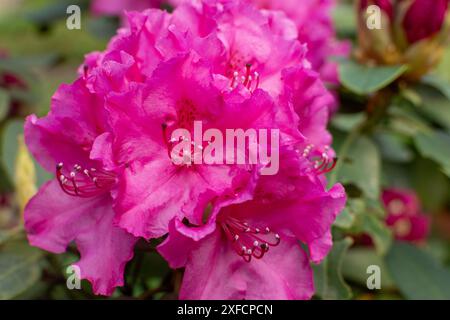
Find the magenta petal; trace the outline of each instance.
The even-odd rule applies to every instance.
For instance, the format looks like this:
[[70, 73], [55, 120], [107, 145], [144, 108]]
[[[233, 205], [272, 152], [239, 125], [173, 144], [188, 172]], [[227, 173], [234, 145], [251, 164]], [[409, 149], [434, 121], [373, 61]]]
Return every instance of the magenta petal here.
[[114, 214], [112, 210], [112, 202], [109, 195], [88, 199], [74, 197], [64, 194], [57, 181], [53, 180], [43, 186], [27, 205], [24, 212], [25, 224], [30, 244], [55, 253], [63, 253], [73, 240], [77, 244], [81, 257], [77, 264], [81, 270], [81, 278], [89, 280], [92, 284], [95, 293], [106, 295], [111, 294], [115, 287], [123, 284], [123, 272], [126, 262], [132, 258], [135, 238], [124, 231], [114, 226], [112, 222]]
[[295, 240], [285, 236], [280, 245], [272, 249], [260, 260], [254, 259], [249, 263], [245, 262], [230, 246], [228, 242], [221, 237], [221, 233], [217, 232], [202, 240], [198, 248], [193, 250], [186, 264], [186, 269], [180, 293], [180, 299], [237, 299], [256, 300], [279, 299], [310, 299], [314, 292], [312, 271], [306, 254]]
[[168, 261], [170, 267], [174, 269], [181, 268], [185, 266], [192, 249], [196, 247], [197, 242], [190, 238], [184, 235], [177, 230], [179, 228], [183, 228], [182, 222], [177, 219], [173, 219], [169, 225], [169, 235], [163, 243], [159, 245], [157, 249], [160, 254]]
[[115, 163], [113, 158], [112, 147], [112, 142], [113, 138], [111, 133], [107, 132], [98, 136], [95, 140], [93, 144], [92, 149], [90, 153], [90, 158], [93, 160], [97, 160], [102, 162], [103, 168], [111, 170], [115, 167]]
[[105, 127], [105, 123], [101, 106], [94, 96], [88, 92], [82, 79], [80, 79], [69, 85], [61, 85], [52, 99], [50, 114], [39, 119], [34, 114], [28, 117], [25, 124], [25, 140], [28, 147], [33, 155], [46, 170], [54, 171], [57, 163], [64, 162], [66, 166], [71, 166], [77, 163], [86, 167], [89, 160], [89, 150], [96, 136], [103, 131]]

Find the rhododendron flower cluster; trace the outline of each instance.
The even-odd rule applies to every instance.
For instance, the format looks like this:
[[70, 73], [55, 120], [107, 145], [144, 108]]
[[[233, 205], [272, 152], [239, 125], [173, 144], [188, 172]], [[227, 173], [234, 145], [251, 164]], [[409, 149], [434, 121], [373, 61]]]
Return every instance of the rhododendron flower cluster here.
[[[335, 161], [327, 126], [329, 107], [333, 99], [306, 57], [306, 46], [298, 40], [297, 26], [280, 11], [261, 11], [244, 1], [186, 1], [171, 13], [155, 9], [127, 13], [127, 27], [120, 29], [105, 51], [88, 54], [75, 83], [61, 86], [53, 97], [50, 114], [42, 118], [28, 117], [25, 126], [26, 143], [34, 156], [44, 168], [55, 173], [55, 178], [44, 185], [25, 208], [25, 224], [31, 244], [56, 253], [63, 252], [73, 240], [79, 251], [81, 277], [91, 282], [95, 293], [109, 296], [115, 287], [123, 285], [124, 266], [132, 257], [137, 239], [165, 238], [158, 250], [173, 268], [186, 268], [179, 295], [183, 299], [309, 299], [315, 293], [310, 262], [319, 263], [332, 247], [331, 225], [345, 204], [345, 192], [339, 183], [327, 190], [324, 174], [333, 168]], [[274, 176], [261, 174], [267, 163], [250, 164], [175, 164], [171, 158], [174, 147], [172, 133], [181, 128], [193, 133], [195, 122], [201, 122], [204, 129], [213, 128], [223, 133], [227, 129], [276, 129], [280, 131], [279, 170]], [[192, 153], [202, 151], [209, 143], [192, 144]]]

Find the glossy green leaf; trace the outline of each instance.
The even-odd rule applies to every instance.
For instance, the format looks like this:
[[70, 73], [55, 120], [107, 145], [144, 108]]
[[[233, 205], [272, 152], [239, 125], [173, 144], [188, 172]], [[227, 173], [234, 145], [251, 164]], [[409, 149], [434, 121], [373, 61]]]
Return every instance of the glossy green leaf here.
[[374, 242], [376, 250], [380, 255], [384, 255], [389, 249], [392, 243], [392, 235], [391, 231], [387, 228], [382, 219], [372, 214], [362, 214], [361, 217], [361, 230], [371, 236]]
[[361, 284], [362, 286], [366, 286], [369, 275], [367, 272], [367, 268], [372, 265], [379, 266], [381, 273], [381, 290], [391, 290], [395, 288], [395, 285], [391, 277], [388, 272], [383, 258], [375, 252], [376, 251], [369, 247], [357, 247], [349, 250], [345, 256], [343, 264], [343, 274], [345, 278], [354, 282]]
[[337, 114], [332, 117], [331, 122], [332, 126], [335, 128], [345, 132], [348, 132], [358, 125], [359, 125], [365, 120], [366, 116], [364, 113], [360, 112], [361, 113], [341, 114]]
[[428, 75], [422, 78], [422, 82], [435, 88], [439, 90], [443, 95], [447, 97], [448, 100], [450, 100], [450, 83], [446, 80], [435, 75]]
[[323, 299], [350, 299], [352, 294], [351, 289], [342, 276], [342, 266], [345, 254], [354, 241], [350, 238], [346, 238], [342, 240], [334, 242], [333, 248], [329, 254], [320, 265], [313, 266], [316, 291], [316, 295], [320, 296]]
[[414, 156], [413, 152], [403, 140], [397, 135], [385, 132], [382, 132], [375, 134], [374, 139], [378, 146], [382, 156], [384, 160], [385, 159], [392, 162], [408, 162], [412, 160]]
[[440, 165], [443, 171], [446, 175], [450, 177], [450, 134], [442, 131], [437, 131], [426, 134], [422, 133], [415, 136], [415, 143], [420, 153], [425, 157], [435, 161]]
[[348, 228], [352, 227], [353, 224], [355, 220], [355, 215], [351, 208], [347, 207], [343, 209], [343, 210], [337, 217], [334, 223], [334, 226], [344, 229], [348, 229]]
[[377, 147], [369, 138], [362, 136], [357, 139], [350, 147], [348, 154], [345, 158], [341, 158], [338, 160], [344, 162], [337, 175], [338, 175], [338, 181], [344, 184], [353, 184], [362, 190], [365, 195], [369, 198], [378, 199], [380, 192], [380, 169], [381, 171], [380, 155]]
[[345, 87], [354, 92], [361, 95], [371, 94], [387, 86], [401, 76], [408, 68], [404, 65], [376, 67], [371, 67], [359, 64], [354, 61], [344, 60], [339, 65], [339, 73], [341, 82]]
[[7, 116], [9, 112], [10, 102], [10, 97], [7, 91], [1, 88], [0, 89], [0, 121], [1, 121]]
[[0, 252], [0, 300], [9, 299], [13, 298], [22, 293], [32, 286], [39, 280], [41, 273], [41, 268], [39, 264], [39, 260], [42, 256], [42, 252], [36, 249], [32, 248], [25, 244], [16, 244], [3, 248]]
[[426, 212], [436, 212], [444, 208], [448, 200], [449, 191], [450, 186], [448, 177], [445, 175], [437, 164], [431, 160], [418, 157], [414, 162], [408, 175], [412, 178], [413, 184], [414, 191], [420, 196], [422, 207]]
[[417, 106], [417, 110], [430, 120], [433, 121], [448, 130], [450, 130], [450, 99], [442, 94], [442, 93], [433, 88], [428, 87], [424, 86], [420, 86], [415, 89], [415, 92], [419, 95], [420, 101]]
[[410, 244], [398, 242], [396, 242], [392, 247], [386, 258], [386, 264], [390, 274], [403, 295], [408, 299], [450, 299], [450, 271], [441, 266], [431, 255]]

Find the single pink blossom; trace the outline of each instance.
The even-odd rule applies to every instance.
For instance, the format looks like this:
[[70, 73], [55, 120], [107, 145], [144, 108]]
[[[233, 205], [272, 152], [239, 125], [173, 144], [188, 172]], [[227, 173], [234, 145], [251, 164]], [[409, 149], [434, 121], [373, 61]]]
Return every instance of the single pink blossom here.
[[387, 225], [392, 228], [396, 239], [414, 242], [420, 242], [425, 240], [428, 235], [430, 227], [430, 221], [429, 217], [421, 212], [419, 201], [416, 195], [413, 191], [397, 189], [388, 189], [383, 192], [382, 198], [388, 214], [386, 220]]
[[103, 139], [102, 134], [106, 131], [103, 108], [99, 100], [86, 89], [84, 79], [79, 79], [71, 85], [62, 85], [53, 96], [51, 110], [47, 116], [39, 119], [34, 115], [28, 116], [25, 126], [25, 140], [29, 149], [42, 166], [50, 172], [56, 172], [57, 178], [45, 184], [26, 206], [24, 214], [26, 230], [30, 244], [55, 253], [62, 253], [73, 240], [76, 244], [81, 256], [76, 265], [80, 268], [81, 278], [90, 280], [95, 294], [110, 295], [116, 286], [123, 286], [123, 273], [126, 262], [132, 258], [136, 238], [113, 224], [114, 215], [112, 194], [116, 184], [116, 173], [105, 170], [99, 162], [92, 159], [93, 146]]
[[141, 11], [150, 8], [160, 8], [161, 4], [165, 2], [164, 0], [94, 0], [91, 5], [91, 11], [95, 14], [99, 15], [122, 16], [125, 11]]
[[[216, 201], [207, 222], [203, 224], [194, 224], [175, 219], [170, 226], [168, 238], [158, 247], [158, 251], [167, 259], [172, 268], [186, 268], [180, 292], [180, 299], [310, 299], [314, 292], [313, 276], [309, 260], [318, 263], [326, 256], [332, 245], [330, 228], [336, 216], [342, 209], [345, 203], [345, 194], [342, 186], [338, 185], [327, 191], [320, 179], [309, 171], [310, 163], [291, 150], [284, 150], [281, 157], [282, 169], [277, 176], [263, 176], [250, 180], [246, 188], [237, 196], [225, 197]], [[301, 247], [300, 242], [307, 244], [310, 258]]]

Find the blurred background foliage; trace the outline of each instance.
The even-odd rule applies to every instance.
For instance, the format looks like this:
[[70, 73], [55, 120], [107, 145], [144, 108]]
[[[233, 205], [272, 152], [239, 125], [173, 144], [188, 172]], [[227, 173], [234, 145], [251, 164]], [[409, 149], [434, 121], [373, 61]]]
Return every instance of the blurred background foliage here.
[[[346, 209], [338, 218], [334, 227], [335, 244], [331, 253], [323, 263], [314, 267], [317, 299], [450, 299], [450, 48], [447, 48], [443, 60], [434, 72], [413, 83], [401, 80], [405, 66], [367, 66], [350, 59], [338, 61], [342, 85], [338, 92], [341, 102], [340, 111], [331, 120], [330, 128], [334, 137], [334, 147], [339, 158], [338, 166], [329, 175], [330, 184], [338, 181], [345, 184], [349, 199]], [[73, 81], [86, 53], [104, 49], [109, 38], [119, 25], [118, 17], [95, 17], [89, 14], [89, 0], [0, 0], [0, 75], [7, 74], [14, 85], [0, 88], [0, 299], [34, 298], [45, 299], [78, 299], [95, 298], [87, 282], [82, 282], [83, 290], [68, 290], [66, 269], [78, 256], [76, 249], [71, 248], [63, 255], [53, 255], [29, 246], [23, 231], [21, 209], [34, 190], [52, 176], [34, 163], [23, 146], [22, 136], [24, 116], [31, 113], [43, 115], [48, 111], [52, 95], [60, 84]], [[135, 257], [127, 266], [125, 287], [116, 290], [112, 298], [168, 299], [175, 298], [182, 274], [178, 271], [172, 272], [154, 250], [156, 243], [141, 242], [137, 247]], [[381, 199], [383, 189], [400, 188], [416, 191], [422, 206], [421, 210], [431, 219], [431, 231], [423, 241], [398, 242], [397, 231], [386, 223], [387, 210]], [[334, 13], [335, 24], [339, 37], [357, 41], [357, 26], [353, 1], [341, 1]], [[67, 30], [66, 25], [66, 7], [71, 4], [78, 4], [82, 9], [82, 30]], [[381, 290], [367, 290], [368, 265], [378, 265], [381, 269]]]

